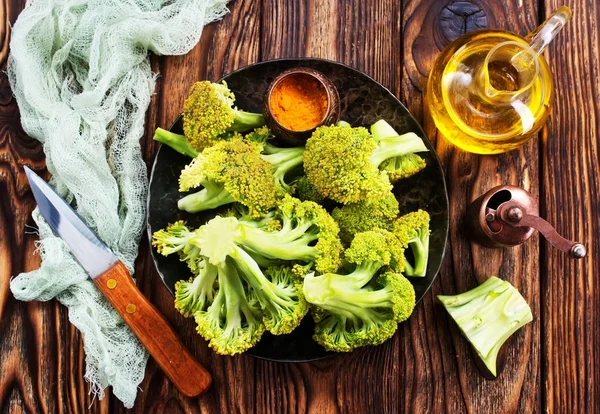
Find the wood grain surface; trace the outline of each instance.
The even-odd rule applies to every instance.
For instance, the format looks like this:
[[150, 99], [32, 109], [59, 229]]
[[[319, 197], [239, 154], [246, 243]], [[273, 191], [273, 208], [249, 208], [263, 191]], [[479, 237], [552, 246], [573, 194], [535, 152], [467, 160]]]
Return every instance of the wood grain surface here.
[[[194, 322], [179, 315], [153, 267], [147, 241], [143, 239], [135, 271], [140, 289], [169, 321], [185, 343], [213, 375], [213, 385], [205, 395], [192, 399], [182, 396], [151, 359], [133, 412], [252, 413], [283, 412], [338, 413], [457, 412], [600, 412], [600, 246], [599, 157], [600, 103], [600, 7], [596, 0], [565, 0], [575, 13], [571, 22], [546, 54], [555, 77], [557, 97], [547, 129], [522, 149], [498, 156], [475, 156], [454, 148], [439, 136], [426, 110], [422, 94], [426, 77], [439, 50], [467, 30], [490, 27], [527, 34], [564, 2], [560, 0], [368, 0], [232, 0], [229, 14], [220, 22], [206, 27], [199, 45], [184, 57], [152, 57], [153, 68], [161, 73], [147, 118], [147, 132], [141, 147], [149, 164], [157, 148], [151, 138], [155, 126], [168, 127], [179, 113], [189, 85], [200, 79], [215, 79], [235, 69], [257, 61], [282, 57], [311, 56], [340, 61], [371, 75], [399, 97], [424, 126], [444, 164], [449, 189], [451, 226], [447, 253], [441, 273], [409, 321], [386, 344], [314, 363], [282, 364], [258, 360], [248, 356], [224, 357], [214, 354], [195, 332]], [[14, 300], [8, 286], [10, 277], [38, 266], [29, 214], [35, 205], [21, 167], [25, 164], [46, 177], [43, 152], [36, 141], [26, 136], [20, 125], [18, 110], [5, 74], [0, 73], [0, 412], [12, 413], [125, 412], [121, 403], [108, 392], [105, 399], [92, 401], [83, 377], [85, 362], [80, 335], [69, 323], [65, 310], [56, 303], [25, 303]], [[535, 319], [509, 341], [507, 364], [498, 379], [490, 382], [479, 375], [467, 344], [434, 299], [437, 294], [451, 294], [471, 288], [493, 274], [512, 282], [530, 303]], [[462, 217], [469, 202], [498, 183], [526, 187], [540, 203], [541, 214], [564, 235], [586, 243], [590, 254], [583, 262], [570, 260], [536, 236], [520, 247], [496, 251], [476, 246], [463, 235]], [[0, 1], [3, 25], [0, 68], [5, 69], [11, 25], [24, 5], [24, 0]]]

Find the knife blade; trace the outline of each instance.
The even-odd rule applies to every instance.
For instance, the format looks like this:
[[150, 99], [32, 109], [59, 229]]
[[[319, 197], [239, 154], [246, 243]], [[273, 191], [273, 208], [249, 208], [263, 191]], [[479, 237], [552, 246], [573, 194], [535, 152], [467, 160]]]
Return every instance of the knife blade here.
[[73, 255], [90, 276], [95, 284], [117, 311], [169, 378], [184, 395], [192, 397], [204, 392], [211, 385], [211, 377], [207, 370], [198, 363], [181, 342], [167, 321], [139, 290], [133, 281], [126, 267], [86, 224], [80, 216], [39, 176], [26, 166], [24, 168], [40, 212], [54, 232], [59, 237], [68, 245]]

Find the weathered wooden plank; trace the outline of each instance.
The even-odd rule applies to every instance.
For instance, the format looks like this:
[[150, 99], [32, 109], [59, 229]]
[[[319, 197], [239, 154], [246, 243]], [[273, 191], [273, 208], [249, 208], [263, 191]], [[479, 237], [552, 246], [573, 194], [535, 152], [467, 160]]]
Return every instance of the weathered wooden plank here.
[[588, 247], [588, 257], [581, 261], [573, 261], [544, 242], [542, 246], [542, 308], [546, 317], [542, 324], [544, 412], [600, 412], [600, 271], [600, 178], [598, 171], [600, 164], [600, 110], [598, 104], [600, 100], [600, 4], [594, 0], [574, 0], [568, 1], [544, 0], [545, 18], [564, 3], [573, 9], [573, 18], [555, 40], [547, 55], [555, 81], [556, 98], [550, 125], [541, 146], [543, 173], [543, 192], [541, 212], [559, 233], [582, 242]]
[[[136, 275], [141, 290], [166, 317], [192, 352], [213, 373], [213, 384], [209, 392], [196, 399], [184, 398], [157, 367], [151, 360], [132, 412], [229, 412], [252, 411], [255, 404], [254, 359], [248, 356], [221, 357], [213, 353], [207, 346], [205, 341], [196, 333], [194, 319], [185, 319], [174, 309], [172, 297], [162, 283], [154, 268], [147, 239], [144, 235], [140, 248], [140, 255], [136, 264]], [[157, 126], [168, 128], [179, 115], [189, 88], [196, 81], [206, 79], [215, 80], [239, 67], [259, 61], [260, 3], [249, 0], [239, 0], [229, 4], [230, 11], [221, 22], [207, 26], [198, 45], [186, 55], [153, 58], [153, 68], [160, 73], [151, 106], [148, 112], [144, 154], [150, 167], [158, 146], [152, 139], [154, 130]], [[113, 397], [112, 408], [117, 412], [124, 411], [121, 403]]]
[[[471, 243], [464, 233], [463, 217], [467, 204], [492, 187], [501, 184], [521, 185], [538, 198], [538, 143], [535, 139], [520, 150], [498, 156], [480, 156], [466, 153], [455, 148], [438, 135], [422, 97], [427, 76], [439, 51], [465, 31], [487, 27], [502, 29], [524, 34], [537, 26], [537, 6], [531, 2], [489, 2], [469, 1], [449, 2], [406, 0], [403, 4], [402, 20], [403, 46], [402, 100], [407, 103], [411, 112], [421, 120], [429, 137], [436, 141], [436, 149], [445, 167], [450, 201], [450, 238], [446, 258], [439, 277], [410, 324], [413, 349], [409, 358], [413, 371], [406, 373], [414, 384], [427, 384], [425, 389], [400, 389], [406, 396], [406, 408], [427, 407], [435, 411], [444, 408], [451, 412], [463, 411], [476, 412], [531, 412], [540, 406], [540, 367], [539, 341], [541, 320], [539, 290], [538, 239], [534, 238], [520, 247], [502, 250], [486, 249]], [[506, 368], [496, 381], [489, 381], [480, 376], [475, 366], [469, 347], [454, 325], [448, 323], [444, 310], [435, 302], [434, 295], [462, 292], [487, 279], [492, 274], [512, 282], [521, 292], [531, 306], [535, 320], [515, 335], [509, 342]]]

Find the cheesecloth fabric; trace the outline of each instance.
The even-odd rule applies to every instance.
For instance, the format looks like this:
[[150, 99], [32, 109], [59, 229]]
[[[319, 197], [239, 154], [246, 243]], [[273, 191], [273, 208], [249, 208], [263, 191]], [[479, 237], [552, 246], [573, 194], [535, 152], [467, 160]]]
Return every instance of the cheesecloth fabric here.
[[[148, 56], [148, 51], [161, 55], [185, 54], [198, 42], [204, 25], [220, 18], [227, 12], [226, 0], [154, 1], [148, 0], [29, 0], [13, 27], [7, 73], [20, 110], [23, 130], [43, 144], [48, 169], [52, 175], [51, 184], [76, 210], [87, 223], [124, 263], [132, 274], [144, 223], [147, 186], [147, 173], [139, 142], [144, 132], [145, 115], [155, 83]], [[143, 380], [148, 354], [72, 256], [64, 242], [56, 237], [35, 209], [33, 217], [39, 228], [38, 248], [42, 261], [40, 269], [13, 277], [10, 287], [15, 297], [23, 301], [57, 299], [68, 308], [69, 319], [82, 333], [86, 358], [86, 377], [92, 393], [102, 399], [106, 386], [112, 386], [113, 392], [128, 408], [133, 406], [139, 383]]]

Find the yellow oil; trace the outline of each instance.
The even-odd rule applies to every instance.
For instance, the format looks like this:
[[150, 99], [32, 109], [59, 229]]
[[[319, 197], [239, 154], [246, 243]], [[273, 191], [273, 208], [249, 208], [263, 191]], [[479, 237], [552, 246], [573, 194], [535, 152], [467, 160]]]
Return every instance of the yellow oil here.
[[472, 153], [491, 154], [504, 152], [517, 148], [535, 136], [545, 123], [551, 108], [553, 97], [553, 85], [550, 71], [542, 56], [537, 59], [538, 64], [530, 71], [533, 75], [529, 78], [524, 78], [521, 72], [517, 71], [510, 59], [490, 61], [486, 62], [486, 56], [496, 46], [506, 41], [514, 42], [515, 53], [527, 43], [524, 39], [508, 32], [487, 30], [470, 33], [460, 38], [448, 46], [436, 60], [429, 77], [426, 92], [426, 100], [436, 125], [444, 137], [457, 146]]

